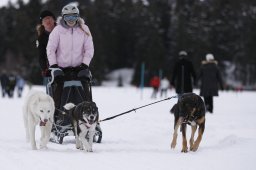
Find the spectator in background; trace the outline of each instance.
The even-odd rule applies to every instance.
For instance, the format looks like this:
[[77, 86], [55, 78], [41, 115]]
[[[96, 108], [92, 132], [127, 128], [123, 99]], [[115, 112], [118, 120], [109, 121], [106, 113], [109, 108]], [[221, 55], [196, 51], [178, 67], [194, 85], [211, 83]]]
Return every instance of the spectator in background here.
[[165, 97], [167, 97], [167, 92], [170, 86], [169, 80], [165, 77], [161, 80], [160, 85], [160, 96], [162, 97], [164, 93]]
[[38, 38], [37, 42], [37, 46], [39, 53], [39, 62], [41, 70], [41, 73], [43, 77], [43, 84], [46, 85], [47, 83], [48, 78], [47, 78], [49, 75], [50, 74], [48, 70], [49, 64], [47, 57], [46, 50], [47, 45], [48, 43], [49, 35], [55, 26], [56, 24], [55, 22], [56, 18], [52, 12], [48, 10], [45, 10], [40, 13], [40, 19], [39, 17], [40, 22], [37, 26], [37, 34]]
[[8, 90], [7, 90], [9, 82], [8, 75], [7, 77], [6, 71], [3, 71], [2, 75], [1, 76], [1, 83], [2, 93], [2, 97], [5, 97], [6, 94], [8, 94]]
[[10, 98], [13, 98], [14, 94], [14, 92], [16, 84], [16, 76], [14, 74], [10, 74], [8, 77], [8, 87], [7, 85], [8, 89], [7, 87], [7, 92]]
[[201, 80], [200, 93], [200, 95], [204, 97], [205, 104], [206, 106], [206, 110], [210, 112], [211, 113], [213, 113], [213, 96], [218, 96], [218, 87], [219, 85], [222, 90], [223, 88], [223, 84], [221, 76], [219, 69], [217, 65], [218, 64], [216, 60], [214, 60], [214, 56], [211, 54], [207, 54], [206, 56], [206, 60], [202, 61], [202, 63], [198, 77], [198, 80]]
[[156, 98], [157, 97], [157, 93], [160, 85], [160, 78], [157, 76], [153, 76], [151, 80], [150, 81], [150, 85], [153, 89], [153, 91], [151, 97], [152, 98]]
[[174, 67], [173, 74], [171, 82], [172, 86], [174, 86], [177, 94], [179, 94], [188, 93], [193, 91], [193, 83], [195, 83], [196, 77], [196, 76], [192, 62], [187, 59], [187, 52], [185, 51], [180, 51], [178, 60], [175, 65]]
[[18, 96], [19, 98], [22, 97], [22, 93], [24, 88], [25, 82], [25, 81], [21, 76], [17, 76], [17, 84], [16, 82]]

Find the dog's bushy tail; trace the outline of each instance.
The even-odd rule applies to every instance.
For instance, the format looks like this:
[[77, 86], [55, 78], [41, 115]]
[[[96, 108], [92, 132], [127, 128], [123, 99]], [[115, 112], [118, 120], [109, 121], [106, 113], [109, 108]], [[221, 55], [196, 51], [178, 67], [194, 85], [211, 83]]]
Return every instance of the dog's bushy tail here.
[[63, 106], [66, 110], [69, 110], [67, 111], [74, 109], [72, 108], [76, 107], [76, 105], [72, 103], [68, 103]]

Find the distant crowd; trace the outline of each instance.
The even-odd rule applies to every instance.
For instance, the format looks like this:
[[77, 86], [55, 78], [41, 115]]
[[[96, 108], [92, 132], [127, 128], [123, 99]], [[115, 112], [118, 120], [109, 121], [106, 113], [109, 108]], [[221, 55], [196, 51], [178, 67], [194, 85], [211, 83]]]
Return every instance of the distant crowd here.
[[13, 74], [8, 74], [4, 72], [1, 75], [1, 85], [2, 95], [3, 99], [5, 97], [13, 98], [14, 96], [15, 88], [17, 91], [17, 95], [18, 97], [22, 97], [22, 93], [25, 85], [25, 81], [22, 76]]

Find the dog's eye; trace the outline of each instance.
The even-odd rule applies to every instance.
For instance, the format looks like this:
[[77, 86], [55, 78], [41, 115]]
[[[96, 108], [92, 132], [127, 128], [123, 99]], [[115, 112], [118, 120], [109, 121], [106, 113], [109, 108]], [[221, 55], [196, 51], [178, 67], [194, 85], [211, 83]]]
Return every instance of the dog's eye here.
[[48, 110], [48, 113], [50, 113], [50, 110]]
[[40, 110], [40, 112], [43, 112], [43, 110]]

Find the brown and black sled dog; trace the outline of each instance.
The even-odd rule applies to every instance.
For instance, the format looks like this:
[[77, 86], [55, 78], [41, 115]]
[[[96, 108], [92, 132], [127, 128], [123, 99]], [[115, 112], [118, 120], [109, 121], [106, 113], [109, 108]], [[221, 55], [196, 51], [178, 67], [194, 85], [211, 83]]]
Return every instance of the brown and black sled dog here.
[[[190, 141], [190, 150], [193, 151], [197, 151], [197, 150], [202, 139], [205, 127], [205, 106], [204, 102], [201, 97], [193, 93], [187, 93], [180, 96], [179, 97], [177, 104], [175, 104], [172, 108], [170, 112], [174, 114], [174, 131], [173, 138], [171, 144], [171, 148], [175, 148], [178, 134], [177, 133], [180, 126], [181, 126], [182, 136], [183, 141], [182, 144], [182, 148], [181, 152], [185, 152], [185, 154], [188, 150], [186, 135], [186, 132], [187, 124], [191, 126], [191, 137], [189, 143]], [[199, 126], [198, 135], [197, 139], [194, 142], [194, 136], [198, 126]]]

